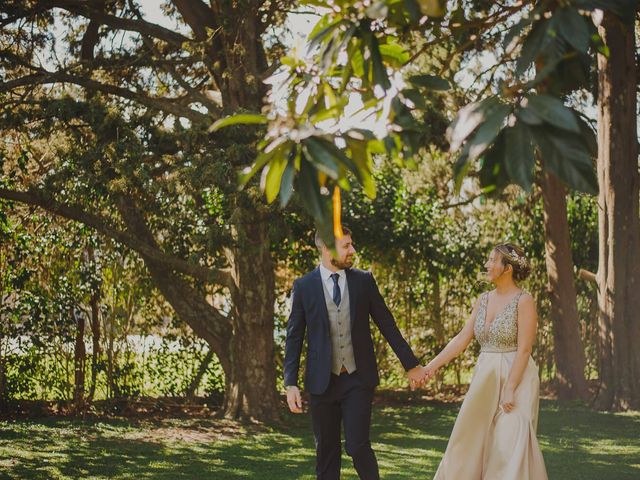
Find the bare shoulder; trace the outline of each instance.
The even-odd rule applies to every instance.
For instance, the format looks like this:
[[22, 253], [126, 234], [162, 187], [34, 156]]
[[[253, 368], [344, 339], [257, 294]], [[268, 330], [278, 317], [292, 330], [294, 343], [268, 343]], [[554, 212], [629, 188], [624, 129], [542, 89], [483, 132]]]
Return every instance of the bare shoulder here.
[[536, 307], [535, 300], [533, 296], [527, 291], [523, 291], [518, 301], [518, 310], [531, 310], [535, 311]]
[[479, 307], [484, 299], [488, 299], [489, 295], [495, 290], [488, 291], [490, 290], [487, 290], [478, 295], [473, 302], [473, 308], [475, 309]]
[[484, 292], [482, 293], [476, 297], [474, 299], [472, 303], [472, 309], [475, 310], [479, 307], [484, 296], [485, 296], [489, 293], [488, 292]]

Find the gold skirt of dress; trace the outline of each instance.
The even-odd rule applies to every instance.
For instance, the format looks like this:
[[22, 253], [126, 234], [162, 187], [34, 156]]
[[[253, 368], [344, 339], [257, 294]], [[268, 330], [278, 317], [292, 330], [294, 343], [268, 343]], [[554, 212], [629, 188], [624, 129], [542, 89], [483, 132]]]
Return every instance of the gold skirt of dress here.
[[501, 394], [517, 352], [480, 352], [468, 392], [465, 397], [453, 429], [446, 451], [433, 480], [547, 480], [547, 474], [542, 454], [536, 437], [539, 403], [539, 385], [538, 368], [530, 356], [521, 382], [515, 393], [515, 408], [507, 414], [500, 408]]

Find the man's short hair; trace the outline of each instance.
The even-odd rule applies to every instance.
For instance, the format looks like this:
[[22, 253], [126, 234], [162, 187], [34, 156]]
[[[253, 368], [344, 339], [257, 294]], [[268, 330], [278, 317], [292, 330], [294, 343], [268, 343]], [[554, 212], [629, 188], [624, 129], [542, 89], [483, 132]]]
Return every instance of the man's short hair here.
[[[318, 249], [322, 249], [320, 248], [325, 245], [325, 243], [318, 229], [315, 232], [314, 240], [315, 244]], [[351, 236], [352, 234], [351, 229], [343, 225], [342, 228], [343, 234]]]

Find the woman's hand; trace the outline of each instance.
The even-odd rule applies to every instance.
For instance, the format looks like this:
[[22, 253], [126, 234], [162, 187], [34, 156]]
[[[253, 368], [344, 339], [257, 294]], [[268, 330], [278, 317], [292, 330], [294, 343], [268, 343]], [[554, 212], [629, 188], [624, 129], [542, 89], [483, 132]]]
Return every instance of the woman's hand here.
[[503, 392], [502, 399], [500, 404], [505, 413], [510, 413], [514, 409], [515, 405], [515, 393], [514, 389], [510, 387], [506, 387]]

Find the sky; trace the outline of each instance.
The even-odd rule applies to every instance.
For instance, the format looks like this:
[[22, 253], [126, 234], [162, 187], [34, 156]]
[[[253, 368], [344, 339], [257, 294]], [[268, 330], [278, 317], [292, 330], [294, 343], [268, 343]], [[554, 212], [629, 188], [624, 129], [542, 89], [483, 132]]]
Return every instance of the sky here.
[[[295, 48], [300, 52], [306, 52], [306, 40], [318, 19], [318, 15], [307, 13], [293, 13], [288, 16], [287, 25], [288, 29], [291, 33], [283, 36], [283, 43], [291, 49]], [[349, 104], [345, 110], [347, 116], [340, 121], [338, 128], [342, 130], [355, 127], [370, 129], [378, 136], [384, 136], [386, 129], [385, 121], [377, 121], [368, 111], [353, 117], [354, 112], [362, 108], [362, 104], [359, 95], [351, 95]], [[175, 30], [177, 26], [161, 12], [159, 0], [139, 0], [144, 15], [146, 20]], [[273, 75], [270, 81], [273, 87], [272, 96], [276, 108], [285, 106], [288, 95], [286, 91], [278, 88], [286, 78], [286, 72]], [[307, 99], [303, 96], [299, 98], [299, 103], [303, 103]], [[318, 126], [322, 128], [330, 128], [329, 123]], [[312, 11], [308, 7], [306, 11]]]

